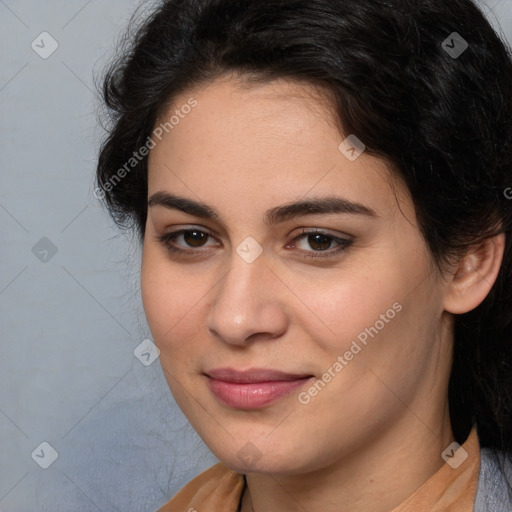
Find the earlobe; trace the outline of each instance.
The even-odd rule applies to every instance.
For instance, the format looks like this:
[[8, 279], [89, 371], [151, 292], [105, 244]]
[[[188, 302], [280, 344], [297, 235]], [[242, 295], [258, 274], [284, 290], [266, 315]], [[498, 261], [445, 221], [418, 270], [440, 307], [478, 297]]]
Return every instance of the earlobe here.
[[497, 278], [502, 262], [505, 245], [505, 234], [501, 234], [491, 237], [482, 242], [477, 248], [470, 251], [460, 260], [451, 277], [445, 294], [444, 309], [452, 314], [463, 314], [475, 309], [485, 298], [489, 293]]

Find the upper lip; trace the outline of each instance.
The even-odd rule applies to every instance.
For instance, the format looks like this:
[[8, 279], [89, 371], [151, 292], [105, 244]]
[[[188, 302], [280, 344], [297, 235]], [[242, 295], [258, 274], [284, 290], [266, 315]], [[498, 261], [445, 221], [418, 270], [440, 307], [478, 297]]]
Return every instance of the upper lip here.
[[287, 373], [282, 371], [260, 368], [252, 368], [245, 370], [235, 370], [231, 368], [219, 368], [206, 371], [205, 374], [213, 379], [235, 383], [247, 383], [271, 381], [284, 381], [302, 379], [312, 377], [312, 375], [304, 374]]

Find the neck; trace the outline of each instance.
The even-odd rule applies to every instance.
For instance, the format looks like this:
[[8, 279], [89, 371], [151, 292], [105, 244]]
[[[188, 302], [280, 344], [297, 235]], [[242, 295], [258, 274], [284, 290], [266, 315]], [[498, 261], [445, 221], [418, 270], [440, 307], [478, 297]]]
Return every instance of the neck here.
[[242, 500], [241, 512], [265, 512], [319, 510], [326, 512], [365, 512], [369, 510], [376, 512], [388, 512], [402, 503], [445, 464], [440, 455], [454, 439], [450, 424], [448, 411], [445, 410], [440, 428], [435, 433], [408, 410], [404, 415], [404, 420], [398, 425], [394, 425], [369, 442], [361, 449], [348, 454], [335, 464], [318, 470], [292, 475], [286, 474], [250, 473], [245, 476], [247, 484]]

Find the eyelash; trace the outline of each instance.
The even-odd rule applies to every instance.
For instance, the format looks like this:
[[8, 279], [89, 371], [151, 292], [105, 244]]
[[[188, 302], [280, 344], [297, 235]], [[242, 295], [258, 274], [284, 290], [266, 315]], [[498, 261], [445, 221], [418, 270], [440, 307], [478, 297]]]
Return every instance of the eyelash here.
[[[301, 234], [295, 237], [292, 241], [293, 243], [312, 234], [318, 234], [326, 237], [340, 245], [332, 251], [332, 249], [316, 251], [305, 251], [301, 250], [305, 258], [313, 259], [320, 258], [327, 258], [335, 256], [343, 252], [351, 246], [354, 240], [352, 239], [339, 238], [319, 230], [306, 231], [305, 228]], [[186, 233], [197, 232], [205, 234], [213, 239], [213, 235], [207, 231], [196, 229], [181, 229], [179, 230], [155, 237], [172, 254], [190, 255], [205, 252], [203, 248], [189, 250], [181, 249], [173, 244], [178, 236]]]

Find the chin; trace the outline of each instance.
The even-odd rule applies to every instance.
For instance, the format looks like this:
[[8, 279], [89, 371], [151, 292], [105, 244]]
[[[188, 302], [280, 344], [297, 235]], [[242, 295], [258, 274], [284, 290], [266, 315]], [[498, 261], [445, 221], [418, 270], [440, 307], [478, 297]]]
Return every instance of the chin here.
[[247, 436], [248, 441], [244, 443], [232, 441], [232, 445], [240, 446], [235, 451], [231, 450], [227, 451], [225, 445], [216, 450], [215, 447], [211, 447], [212, 451], [216, 457], [232, 470], [242, 474], [249, 473], [296, 474], [304, 472], [309, 464], [303, 457], [299, 459], [298, 455], [305, 455], [300, 448], [300, 443], [295, 447], [283, 445], [275, 440], [271, 442], [265, 438], [258, 440], [257, 436], [251, 437]]

